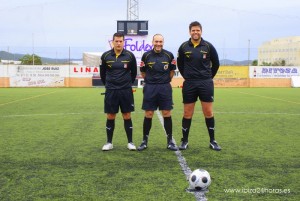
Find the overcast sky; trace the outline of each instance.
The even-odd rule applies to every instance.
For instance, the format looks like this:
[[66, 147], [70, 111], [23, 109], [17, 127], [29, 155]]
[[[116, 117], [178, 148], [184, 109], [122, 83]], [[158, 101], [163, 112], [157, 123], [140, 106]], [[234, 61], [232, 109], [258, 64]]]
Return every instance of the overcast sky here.
[[[236, 0], [211, 0], [207, 1], [195, 0], [139, 0], [139, 20], [149, 20], [149, 37], [158, 32], [165, 36], [165, 48], [175, 53], [182, 42], [189, 38], [188, 26], [191, 21], [199, 21], [203, 28], [203, 38], [209, 41], [217, 48], [220, 59], [247, 60], [249, 41], [250, 39], [250, 59], [257, 59], [257, 49], [262, 43], [275, 38], [300, 35], [300, 0], [250, 0], [246, 1]], [[69, 46], [73, 57], [80, 58], [83, 51], [104, 51], [108, 49], [107, 40], [117, 29], [117, 20], [127, 20], [127, 0], [0, 0], [0, 50], [9, 51], [13, 53], [31, 53], [33, 48], [37, 55], [53, 57], [67, 57]]]

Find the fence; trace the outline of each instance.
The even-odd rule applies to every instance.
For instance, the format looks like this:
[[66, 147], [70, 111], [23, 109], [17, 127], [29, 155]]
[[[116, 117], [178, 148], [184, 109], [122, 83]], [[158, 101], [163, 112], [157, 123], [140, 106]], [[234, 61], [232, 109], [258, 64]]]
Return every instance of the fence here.
[[[73, 65], [14, 65], [0, 65], [0, 87], [92, 87], [103, 86], [99, 76], [99, 67], [95, 66]], [[300, 77], [300, 67], [286, 66], [238, 66], [220, 66], [219, 70], [214, 79], [215, 85], [217, 87], [292, 87], [292, 82], [291, 77]], [[173, 87], [181, 87], [184, 80], [177, 70], [171, 83]], [[133, 86], [138, 86], [140, 77], [139, 76]]]

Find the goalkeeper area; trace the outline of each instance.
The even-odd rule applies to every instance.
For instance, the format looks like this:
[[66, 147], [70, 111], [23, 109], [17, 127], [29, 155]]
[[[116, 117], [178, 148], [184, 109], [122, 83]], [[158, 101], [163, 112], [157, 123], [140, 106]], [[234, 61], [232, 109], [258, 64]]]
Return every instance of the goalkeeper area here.
[[[194, 194], [187, 191], [189, 184], [175, 153], [167, 149], [165, 134], [158, 115], [154, 115], [147, 149], [141, 152], [127, 150], [127, 141], [121, 114], [117, 115], [113, 141], [114, 149], [107, 152], [100, 150], [106, 141], [106, 115], [103, 111], [104, 96], [99, 95], [106, 89], [102, 88], [0, 88], [0, 200], [102, 200], [116, 201], [123, 200], [156, 200], [191, 201], [196, 199]], [[189, 148], [181, 153], [190, 169], [194, 170], [200, 168], [208, 171], [212, 179], [209, 191], [204, 194], [206, 200], [300, 200], [300, 162], [299, 158], [300, 148], [300, 88], [215, 88], [215, 97], [214, 110], [216, 122], [216, 139], [223, 150], [219, 152], [209, 149], [209, 139], [199, 100], [197, 104], [190, 131]], [[134, 93], [135, 103], [135, 111], [132, 115], [133, 127], [133, 141], [137, 147], [142, 140], [144, 112], [141, 108], [143, 94], [140, 88]], [[181, 88], [173, 88], [174, 108], [172, 112], [173, 126], [173, 135], [178, 146], [182, 137], [181, 128], [183, 109]]]

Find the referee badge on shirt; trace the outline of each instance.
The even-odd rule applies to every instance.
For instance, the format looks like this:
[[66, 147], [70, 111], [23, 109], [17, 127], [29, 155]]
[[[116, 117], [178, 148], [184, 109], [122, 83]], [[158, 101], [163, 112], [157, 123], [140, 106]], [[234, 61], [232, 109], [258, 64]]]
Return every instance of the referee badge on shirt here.
[[124, 68], [127, 68], [127, 63], [124, 63]]
[[208, 52], [203, 50], [199, 51], [203, 54], [203, 59], [206, 59], [207, 58], [207, 54]]
[[168, 64], [164, 65], [164, 70], [167, 70], [168, 68]]

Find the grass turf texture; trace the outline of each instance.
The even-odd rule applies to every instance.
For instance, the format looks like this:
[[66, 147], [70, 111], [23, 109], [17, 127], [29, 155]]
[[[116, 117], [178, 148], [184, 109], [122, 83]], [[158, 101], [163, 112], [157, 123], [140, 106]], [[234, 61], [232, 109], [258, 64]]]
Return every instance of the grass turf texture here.
[[[185, 191], [188, 187], [188, 183], [173, 152], [166, 149], [166, 140], [163, 129], [156, 114], [153, 121], [148, 147], [144, 152], [133, 152], [126, 149], [127, 141], [121, 116], [118, 114], [113, 142], [114, 150], [102, 153], [101, 149], [106, 140], [105, 125], [106, 117], [103, 111], [103, 98], [100, 94], [105, 89], [97, 88], [0, 88], [0, 200], [195, 200], [194, 195]], [[191, 169], [204, 168], [211, 174], [212, 183], [206, 196], [209, 200], [300, 200], [299, 174], [300, 96], [300, 89], [292, 88], [216, 88], [215, 93], [216, 138], [223, 149], [220, 153], [208, 149], [209, 139], [199, 103], [197, 103], [190, 133], [189, 148], [182, 153]], [[135, 97], [136, 110], [132, 115], [134, 129], [133, 142], [138, 146], [142, 139], [143, 110], [141, 110], [142, 90], [138, 88]], [[173, 88], [174, 108], [172, 115], [175, 141], [180, 144], [182, 111], [181, 89]], [[276, 189], [272, 192], [258, 193], [259, 189]], [[228, 189], [236, 189], [245, 192], [224, 192]], [[275, 193], [288, 188], [289, 193]], [[258, 189], [247, 194], [246, 190]]]

